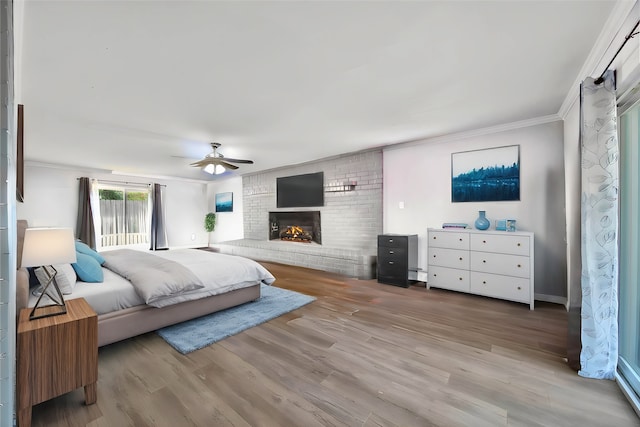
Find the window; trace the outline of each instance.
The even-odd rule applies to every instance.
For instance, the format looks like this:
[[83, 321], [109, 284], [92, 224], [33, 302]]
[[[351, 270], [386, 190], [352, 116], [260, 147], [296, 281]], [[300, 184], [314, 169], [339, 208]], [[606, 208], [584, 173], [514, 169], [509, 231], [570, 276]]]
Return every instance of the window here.
[[150, 200], [148, 188], [134, 188], [100, 185], [98, 190], [100, 209], [100, 247], [107, 247], [125, 245], [145, 244], [149, 243], [150, 219]]
[[640, 395], [640, 268], [638, 261], [640, 254], [640, 153], [639, 147], [640, 135], [640, 106], [636, 105], [621, 116], [620, 137], [621, 150], [620, 159], [620, 267], [619, 294], [619, 358], [618, 369], [621, 376], [631, 390], [625, 392], [629, 395], [635, 394], [636, 398]]

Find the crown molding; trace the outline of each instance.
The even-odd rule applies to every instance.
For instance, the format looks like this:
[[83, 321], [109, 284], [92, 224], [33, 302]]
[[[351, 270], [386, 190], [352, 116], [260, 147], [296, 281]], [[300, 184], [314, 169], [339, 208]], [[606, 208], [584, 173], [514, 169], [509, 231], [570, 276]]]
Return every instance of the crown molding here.
[[91, 168], [76, 165], [52, 163], [33, 161], [25, 160], [25, 166], [34, 167], [67, 170], [78, 172], [85, 172], [95, 174], [113, 175], [115, 176], [130, 177], [154, 179], [166, 181], [174, 181], [195, 183], [202, 184], [208, 184], [214, 181], [170, 176], [146, 174], [141, 174], [129, 172], [111, 170], [107, 169]]
[[579, 97], [579, 86], [586, 76], [591, 76], [603, 72], [597, 70], [602, 67], [609, 61], [623, 41], [627, 34], [621, 30], [629, 31], [624, 24], [628, 19], [633, 10], [637, 9], [638, 5], [636, 1], [623, 1], [617, 1], [597, 39], [588, 56], [570, 88], [557, 114], [563, 121]]
[[448, 134], [441, 136], [410, 141], [384, 146], [382, 151], [385, 151], [428, 143], [441, 143], [482, 136], [520, 129], [563, 120], [556, 114], [551, 115], [543, 116], [504, 124], [455, 133]]

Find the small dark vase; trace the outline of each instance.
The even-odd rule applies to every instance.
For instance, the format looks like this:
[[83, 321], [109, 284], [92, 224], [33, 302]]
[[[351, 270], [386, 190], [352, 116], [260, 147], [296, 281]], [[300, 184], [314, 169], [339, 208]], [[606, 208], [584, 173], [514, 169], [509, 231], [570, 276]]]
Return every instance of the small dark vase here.
[[488, 229], [490, 225], [490, 221], [486, 218], [486, 211], [481, 210], [480, 212], [479, 210], [479, 217], [476, 219], [475, 224], [476, 229], [481, 230], [486, 230]]

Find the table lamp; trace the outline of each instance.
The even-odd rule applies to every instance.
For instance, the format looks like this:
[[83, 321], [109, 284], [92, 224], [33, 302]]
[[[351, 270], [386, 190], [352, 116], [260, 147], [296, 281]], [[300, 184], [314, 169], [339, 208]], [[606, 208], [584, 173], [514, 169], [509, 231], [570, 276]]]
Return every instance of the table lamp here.
[[[29, 316], [30, 320], [63, 314], [67, 312], [63, 296], [55, 279], [57, 272], [53, 264], [76, 263], [75, 239], [72, 229], [68, 228], [27, 228], [25, 231], [21, 267], [42, 267], [48, 280], [42, 287], [42, 292], [39, 297]], [[45, 294], [54, 303], [47, 305], [40, 305], [42, 299]], [[51, 284], [53, 289], [47, 292]]]

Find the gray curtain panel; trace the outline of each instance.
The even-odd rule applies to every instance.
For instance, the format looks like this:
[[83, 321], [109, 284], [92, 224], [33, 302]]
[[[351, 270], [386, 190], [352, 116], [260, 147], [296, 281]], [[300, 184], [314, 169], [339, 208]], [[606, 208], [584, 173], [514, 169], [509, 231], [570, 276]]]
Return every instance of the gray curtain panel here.
[[76, 238], [83, 242], [95, 250], [96, 247], [96, 239], [93, 215], [92, 211], [90, 198], [91, 196], [91, 185], [89, 177], [83, 177], [79, 179], [79, 194], [78, 213], [76, 227]]
[[168, 243], [166, 229], [166, 225], [164, 207], [164, 186], [157, 184], [153, 184], [152, 193], [152, 206], [150, 250], [163, 250], [168, 249]]
[[579, 375], [591, 378], [614, 379], [618, 358], [618, 254], [619, 146], [618, 142], [615, 79], [613, 71], [608, 70], [603, 83], [596, 85], [593, 78], [586, 78], [581, 85], [580, 113], [581, 117], [580, 137], [581, 141], [582, 178], [581, 213], [582, 243], [581, 259], [582, 263], [581, 350]]

